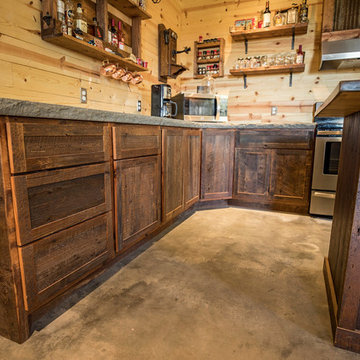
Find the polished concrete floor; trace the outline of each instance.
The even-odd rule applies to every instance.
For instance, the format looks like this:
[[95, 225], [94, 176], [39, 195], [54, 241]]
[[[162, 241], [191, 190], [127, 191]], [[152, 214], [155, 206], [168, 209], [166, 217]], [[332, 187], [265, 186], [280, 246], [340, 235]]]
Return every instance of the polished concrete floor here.
[[[197, 212], [126, 264], [118, 263], [98, 280], [81, 289], [51, 314], [58, 317], [31, 337], [25, 344], [19, 345], [0, 338], [0, 359], [43, 360], [48, 359], [95, 360], [142, 359], [166, 360], [177, 359], [242, 359], [246, 360], [259, 359], [330, 359], [360, 359], [359, 355], [333, 347], [322, 270], [323, 256], [327, 254], [331, 225], [331, 221], [293, 215], [228, 208]], [[44, 318], [37, 326], [42, 328], [49, 319]], [[67, 312], [62, 311], [77, 301]]]

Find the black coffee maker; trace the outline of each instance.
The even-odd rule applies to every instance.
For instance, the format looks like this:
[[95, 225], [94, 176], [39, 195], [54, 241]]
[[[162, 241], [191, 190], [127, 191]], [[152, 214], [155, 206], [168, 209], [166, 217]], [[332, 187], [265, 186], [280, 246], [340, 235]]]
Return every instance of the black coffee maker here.
[[[152, 85], [151, 92], [151, 115], [161, 117], [177, 117], [177, 104], [171, 100], [171, 86], [167, 84], [159, 84], [157, 85]], [[173, 110], [174, 107], [174, 112]]]

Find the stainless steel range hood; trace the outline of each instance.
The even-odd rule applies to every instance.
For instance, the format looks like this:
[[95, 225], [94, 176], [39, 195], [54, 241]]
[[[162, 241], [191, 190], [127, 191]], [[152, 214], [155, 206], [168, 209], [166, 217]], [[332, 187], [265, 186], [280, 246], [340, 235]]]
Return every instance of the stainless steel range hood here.
[[328, 41], [322, 42], [322, 54], [320, 70], [332, 70], [337, 69], [356, 68], [360, 68], [360, 39], [350, 39], [348, 40], [332, 41]]

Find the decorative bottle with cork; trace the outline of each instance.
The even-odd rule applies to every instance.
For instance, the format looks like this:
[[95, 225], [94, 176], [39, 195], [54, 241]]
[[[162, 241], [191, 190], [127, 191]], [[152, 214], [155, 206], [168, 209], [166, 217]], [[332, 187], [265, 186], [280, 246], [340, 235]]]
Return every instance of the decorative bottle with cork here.
[[266, 1], [266, 7], [263, 16], [263, 26], [264, 28], [272, 26], [271, 25], [271, 12], [269, 8], [269, 1]]

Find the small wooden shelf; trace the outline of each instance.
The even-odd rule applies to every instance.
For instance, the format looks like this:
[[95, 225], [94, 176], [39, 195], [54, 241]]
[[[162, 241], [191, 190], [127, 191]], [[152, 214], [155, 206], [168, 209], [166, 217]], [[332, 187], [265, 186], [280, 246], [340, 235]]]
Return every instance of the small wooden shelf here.
[[123, 13], [129, 17], [139, 17], [144, 20], [150, 19], [151, 15], [146, 11], [137, 5], [134, 1], [130, 0], [108, 0], [109, 4]]
[[129, 60], [123, 58], [117, 55], [113, 54], [94, 46], [87, 43], [86, 42], [65, 34], [60, 34], [59, 36], [55, 36], [51, 35], [43, 37], [43, 40], [83, 54], [96, 59], [101, 60], [110, 60], [126, 68], [130, 71], [147, 71], [147, 69]]
[[305, 68], [305, 64], [294, 64], [290, 65], [284, 65], [267, 67], [263, 67], [244, 69], [232, 69], [230, 70], [230, 74], [234, 76], [255, 75], [277, 74], [284, 73], [297, 73], [304, 72]]
[[221, 43], [220, 41], [215, 41], [217, 42], [209, 42], [205, 43], [201, 42], [202, 43], [196, 42], [196, 44], [198, 49], [211, 48], [216, 47], [220, 47]]
[[292, 36], [293, 34], [298, 35], [306, 34], [308, 29], [308, 23], [300, 23], [295, 25], [291, 24], [289, 25], [275, 26], [266, 28], [262, 28], [250, 30], [234, 30], [230, 31], [231, 37], [232, 35], [233, 40], [237, 41], [267, 38], [286, 36]]
[[[207, 75], [194, 75], [194, 79], [202, 79]], [[215, 75], [210, 75], [214, 78], [223, 77], [222, 75], [217, 74]]]
[[200, 64], [207, 64], [218, 63], [220, 62], [220, 58], [214, 58], [212, 59], [207, 59], [197, 60], [197, 63]]

